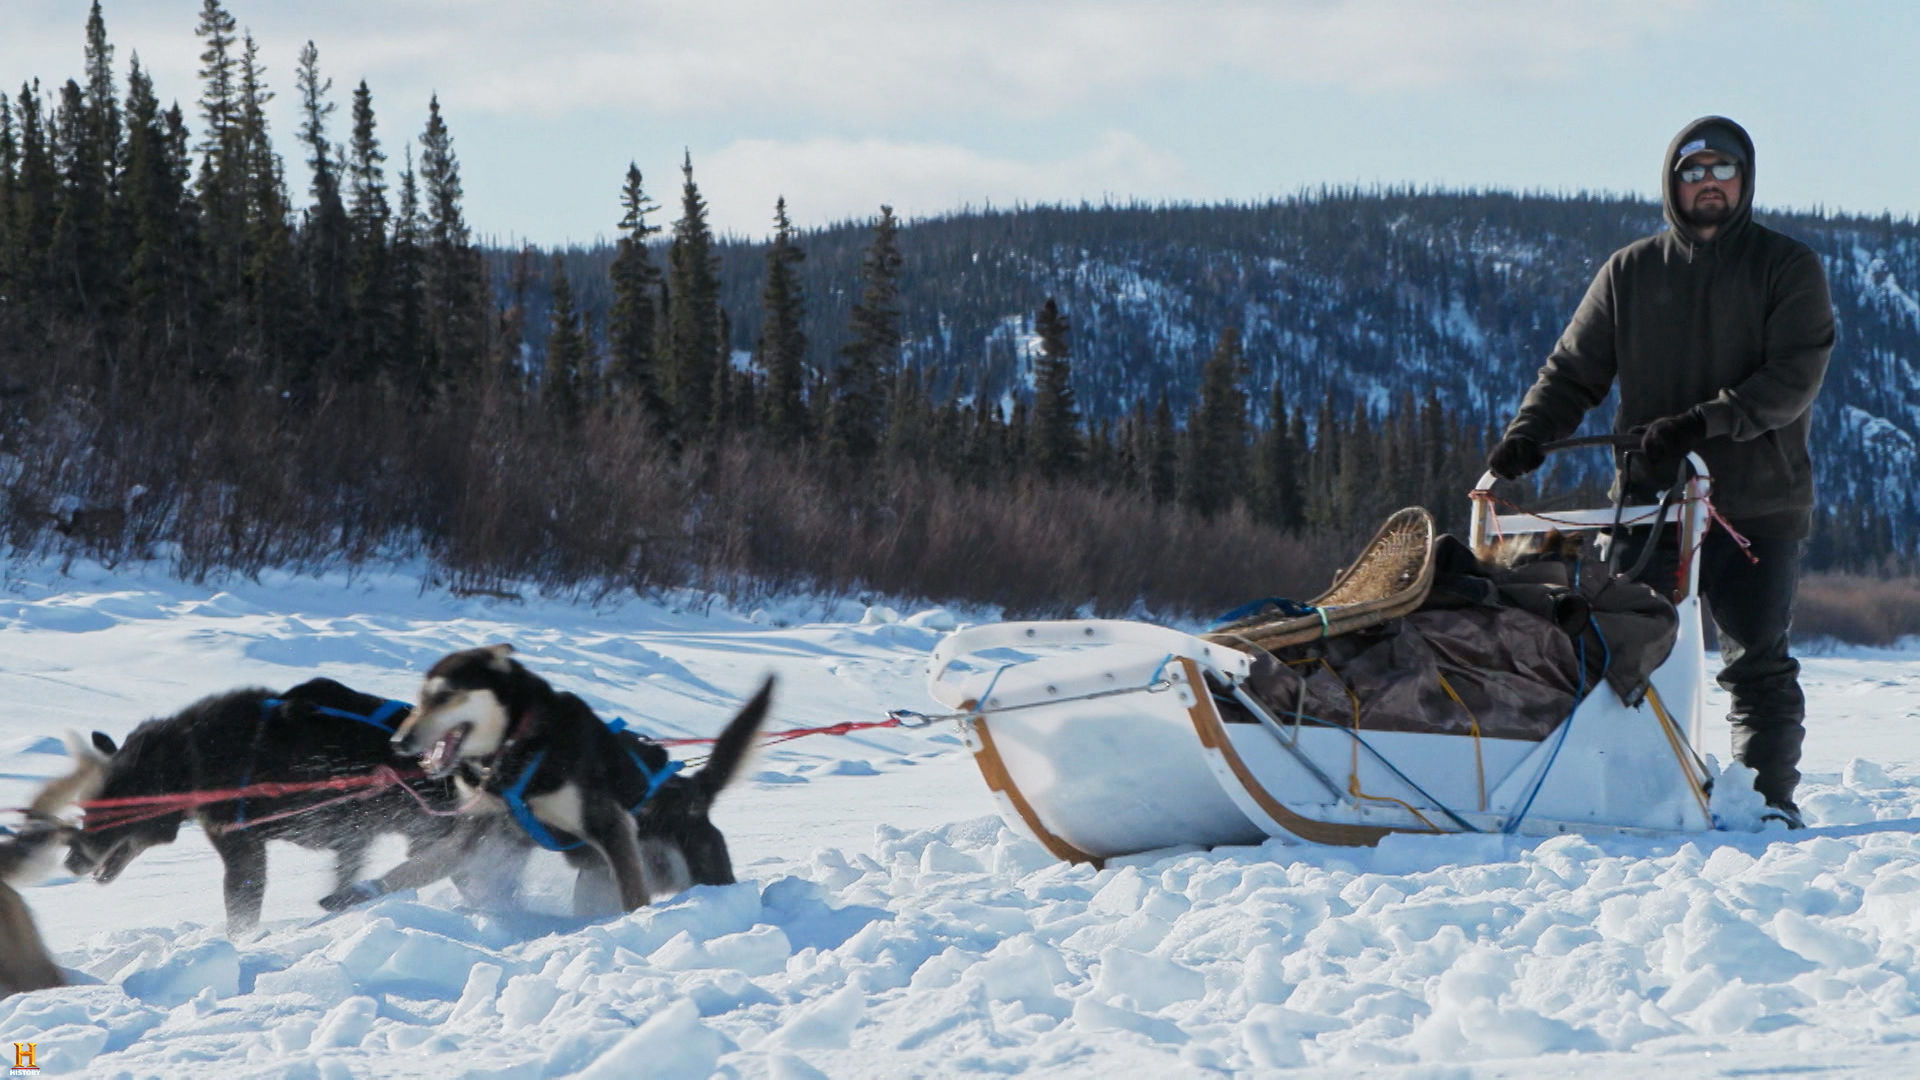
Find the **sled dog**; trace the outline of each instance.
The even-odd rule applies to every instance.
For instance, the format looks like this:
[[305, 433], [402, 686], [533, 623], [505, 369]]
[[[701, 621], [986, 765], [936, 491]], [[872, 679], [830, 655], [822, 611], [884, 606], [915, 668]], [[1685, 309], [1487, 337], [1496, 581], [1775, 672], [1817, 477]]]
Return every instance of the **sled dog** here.
[[[415, 764], [391, 747], [391, 731], [408, 706], [353, 690], [330, 679], [314, 679], [278, 695], [257, 687], [207, 697], [176, 714], [142, 723], [118, 747], [109, 736], [95, 731], [92, 748], [105, 775], [100, 799], [214, 792], [273, 782], [297, 783], [368, 774], [385, 765], [407, 776]], [[87, 814], [71, 848], [67, 868], [105, 883], [114, 880], [144, 849], [174, 841], [183, 822], [192, 817], [207, 834], [224, 865], [224, 896], [229, 932], [246, 931], [258, 923], [266, 882], [266, 841], [282, 840], [335, 853], [336, 886], [343, 886], [359, 876], [370, 843], [384, 832], [405, 836], [410, 854], [469, 826], [454, 814], [454, 792], [447, 780], [407, 780], [413, 794], [394, 784], [348, 800], [340, 790], [314, 790], [128, 813], [115, 808]], [[448, 815], [430, 815], [422, 803]]]
[[0, 997], [27, 991], [65, 985], [65, 979], [47, 951], [28, 907], [15, 888], [44, 876], [58, 861], [59, 850], [74, 833], [73, 827], [56, 816], [67, 805], [93, 797], [102, 782], [101, 767], [77, 735], [70, 735], [67, 746], [76, 763], [70, 774], [48, 782], [28, 805], [25, 824], [0, 839]]
[[[736, 881], [724, 837], [708, 816], [713, 802], [742, 767], [768, 711], [774, 684], [771, 677], [727, 725], [703, 768], [683, 775], [660, 744], [604, 723], [580, 697], [558, 690], [511, 657], [511, 646], [503, 644], [453, 653], [434, 664], [424, 680], [418, 705], [400, 727], [393, 740], [404, 753], [419, 755], [429, 776], [452, 777], [475, 812], [510, 816], [536, 844], [563, 852], [583, 872], [575, 893], [576, 911], [588, 913], [584, 891], [594, 870], [610, 873], [621, 906], [628, 911], [694, 884], [727, 884]], [[444, 872], [441, 858], [431, 853], [360, 889], [361, 895], [418, 885]]]

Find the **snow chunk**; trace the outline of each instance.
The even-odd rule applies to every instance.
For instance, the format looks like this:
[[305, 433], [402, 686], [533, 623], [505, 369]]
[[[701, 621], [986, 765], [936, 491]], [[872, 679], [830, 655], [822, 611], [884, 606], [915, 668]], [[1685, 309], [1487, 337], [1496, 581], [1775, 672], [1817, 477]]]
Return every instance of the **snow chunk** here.
[[318, 1026], [311, 1041], [312, 1049], [359, 1047], [370, 1032], [378, 1011], [378, 1004], [372, 997], [358, 996], [342, 1002], [327, 1013]]
[[850, 984], [820, 1000], [801, 1009], [798, 1014], [770, 1036], [770, 1041], [783, 1046], [797, 1048], [846, 1048], [850, 1043], [852, 1031], [866, 1015], [866, 994], [857, 984]]
[[654, 1080], [708, 1080], [721, 1056], [734, 1048], [730, 1041], [701, 1022], [695, 1004], [682, 998], [648, 1018], [645, 1022], [614, 1044], [577, 1075], [578, 1080], [633, 1080], [639, 1076]]
[[234, 946], [225, 939], [212, 939], [199, 944], [180, 948], [143, 962], [134, 970], [122, 976], [122, 985], [128, 995], [162, 1006], [177, 1006], [190, 1001], [204, 990], [211, 989], [218, 997], [229, 997], [239, 993], [240, 959]]
[[1109, 947], [1101, 952], [1098, 973], [1094, 981], [1093, 993], [1106, 1000], [1126, 997], [1135, 1008], [1148, 1012], [1156, 1012], [1176, 1003], [1201, 998], [1206, 992], [1205, 978], [1199, 972], [1162, 957], [1146, 955], [1117, 947]]

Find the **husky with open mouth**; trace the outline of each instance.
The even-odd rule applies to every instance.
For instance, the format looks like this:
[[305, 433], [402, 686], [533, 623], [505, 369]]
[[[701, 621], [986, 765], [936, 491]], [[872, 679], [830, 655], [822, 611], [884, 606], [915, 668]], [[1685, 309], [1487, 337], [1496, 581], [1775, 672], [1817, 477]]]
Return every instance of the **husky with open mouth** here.
[[[708, 816], [714, 800], [740, 770], [768, 713], [773, 684], [771, 677], [727, 725], [703, 768], [683, 774], [661, 745], [603, 722], [580, 697], [558, 690], [511, 657], [512, 647], [503, 644], [453, 653], [432, 666], [423, 683], [419, 703], [399, 728], [393, 741], [402, 752], [419, 755], [427, 775], [453, 777], [474, 812], [510, 815], [535, 844], [561, 852], [584, 871], [599, 868], [610, 874], [621, 908], [630, 911], [693, 884], [727, 884], [735, 880], [724, 837]], [[334, 899], [347, 901], [424, 883], [443, 871], [440, 858], [430, 853]], [[589, 877], [583, 871], [575, 907], [585, 913]]]

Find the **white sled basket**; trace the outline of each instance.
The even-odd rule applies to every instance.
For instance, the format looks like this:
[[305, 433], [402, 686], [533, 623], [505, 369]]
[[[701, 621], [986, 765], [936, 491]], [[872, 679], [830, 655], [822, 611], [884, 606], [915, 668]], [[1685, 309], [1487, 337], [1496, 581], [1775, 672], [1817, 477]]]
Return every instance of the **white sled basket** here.
[[[1258, 844], [1270, 838], [1333, 844], [1373, 844], [1389, 832], [1590, 833], [1710, 830], [1705, 768], [1696, 754], [1705, 670], [1692, 560], [1688, 574], [1676, 603], [1680, 635], [1644, 699], [1630, 706], [1604, 681], [1579, 701], [1572, 715], [1541, 741], [1303, 724], [1262, 704], [1246, 686], [1257, 657], [1226, 642], [1141, 623], [1107, 620], [1007, 623], [967, 628], [944, 638], [931, 657], [929, 691], [941, 703], [968, 714], [963, 724], [970, 747], [1004, 818], [1065, 860], [1088, 861], [1182, 845]], [[1646, 525], [1662, 514], [1659, 507], [1500, 515], [1493, 508], [1490, 473], [1475, 490], [1474, 538], [1559, 529], [1604, 529], [1616, 520]], [[1665, 515], [1679, 526], [1682, 550], [1694, 551], [1707, 523], [1705, 466], [1696, 457], [1687, 495]]]

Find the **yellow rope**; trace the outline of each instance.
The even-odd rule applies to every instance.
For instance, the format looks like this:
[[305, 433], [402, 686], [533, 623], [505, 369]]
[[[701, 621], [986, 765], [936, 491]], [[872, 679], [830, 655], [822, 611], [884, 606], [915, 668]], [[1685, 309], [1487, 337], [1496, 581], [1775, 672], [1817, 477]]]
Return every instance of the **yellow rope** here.
[[1448, 832], [1436, 825], [1410, 803], [1396, 797], [1369, 794], [1362, 789], [1358, 773], [1359, 765], [1361, 701], [1323, 656], [1286, 661], [1289, 665], [1317, 663], [1327, 671], [1341, 687], [1352, 703], [1352, 732], [1348, 794], [1356, 798], [1393, 804], [1401, 807], [1434, 833]]
[[1443, 673], [1436, 672], [1441, 686], [1446, 693], [1466, 714], [1469, 719], [1475, 754], [1476, 770], [1479, 792], [1479, 809], [1484, 812], [1487, 808], [1486, 780], [1482, 750], [1482, 732], [1476, 716], [1450, 684]]

